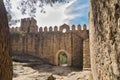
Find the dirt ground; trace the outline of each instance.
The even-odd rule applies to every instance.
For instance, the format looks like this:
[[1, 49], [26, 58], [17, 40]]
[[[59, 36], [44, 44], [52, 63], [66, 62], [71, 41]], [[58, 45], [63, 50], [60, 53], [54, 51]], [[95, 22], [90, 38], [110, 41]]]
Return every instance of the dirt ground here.
[[[13, 64], [14, 73], [13, 80], [47, 80], [50, 75], [51, 75], [57, 80], [88, 80], [89, 78], [90, 72], [92, 72], [88, 69], [82, 71], [78, 70], [80, 69], [74, 68], [63, 66], [54, 66], [37, 59], [32, 59], [31, 57], [27, 58], [29, 57], [25, 58], [26, 57], [22, 58], [24, 57], [20, 58], [16, 57], [13, 59], [16, 60], [18, 61], [16, 62], [14, 60]], [[18, 62], [20, 60], [22, 60], [22, 62]], [[28, 61], [29, 58], [29, 62], [25, 62]], [[26, 58], [27, 60], [25, 60]]]
[[51, 75], [53, 75], [56, 79], [57, 80], [88, 80], [90, 73], [90, 71], [88, 70], [80, 71], [77, 69], [69, 67], [58, 66], [54, 66], [47, 64], [40, 65], [36, 64], [31, 64], [33, 65], [26, 63], [13, 62], [14, 66], [14, 76], [13, 80], [47, 80], [47, 78]]

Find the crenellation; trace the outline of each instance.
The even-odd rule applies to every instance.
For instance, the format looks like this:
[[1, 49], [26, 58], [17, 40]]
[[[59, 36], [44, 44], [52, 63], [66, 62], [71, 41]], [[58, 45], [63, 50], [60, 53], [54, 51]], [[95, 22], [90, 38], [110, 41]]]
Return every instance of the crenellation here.
[[53, 28], [51, 27], [49, 27], [49, 32], [52, 32], [53, 30]]
[[21, 31], [27, 32], [28, 27], [27, 24], [27, 20], [25, 19], [21, 19], [21, 23], [20, 30]]
[[72, 31], [76, 31], [76, 29], [75, 25], [72, 25]]
[[54, 32], [57, 32], [58, 31], [58, 27], [56, 25], [54, 28]]
[[45, 33], [49, 31], [48, 30], [47, 27], [44, 27], [44, 31]]
[[22, 31], [28, 33], [38, 33], [38, 29], [37, 22], [34, 18], [24, 18], [20, 20], [22, 21], [21, 22], [20, 31]]
[[42, 33], [43, 32], [43, 28], [41, 26], [39, 29], [39, 33]]
[[66, 32], [69, 32], [70, 31], [70, 27], [66, 24], [64, 24], [61, 26], [60, 27], [59, 31], [62, 32], [64, 31], [62, 30], [66, 30]]
[[87, 27], [85, 23], [83, 26], [83, 30], [87, 30]]
[[29, 22], [30, 24], [31, 19], [32, 18], [27, 18], [25, 19], [28, 25]]
[[35, 26], [37, 23], [37, 21], [32, 17], [30, 21], [31, 22], [31, 26]]
[[81, 31], [81, 27], [80, 23], [77, 27], [77, 30], [80, 31]]
[[[55, 26], [53, 31], [53, 28], [50, 26], [47, 30], [47, 27], [45, 27], [45, 28], [40, 30], [40, 27], [38, 31], [37, 21], [33, 18], [23, 18], [25, 19], [21, 19], [21, 25], [20, 30], [27, 33], [32, 33], [45, 32], [68, 32], [72, 31], [75, 32], [76, 30], [80, 31], [81, 32], [81, 30], [83, 34], [85, 32], [83, 31], [87, 31], [87, 27], [85, 23], [82, 28], [84, 29], [81, 29], [81, 25], [80, 24], [77, 26], [77, 30], [76, 28], [75, 24], [74, 26], [73, 24], [71, 28], [72, 28], [70, 31], [70, 26], [66, 24], [61, 25], [60, 27], [56, 26]], [[58, 29], [59, 27], [59, 31]], [[81, 34], [81, 35], [82, 35], [82, 34]]]

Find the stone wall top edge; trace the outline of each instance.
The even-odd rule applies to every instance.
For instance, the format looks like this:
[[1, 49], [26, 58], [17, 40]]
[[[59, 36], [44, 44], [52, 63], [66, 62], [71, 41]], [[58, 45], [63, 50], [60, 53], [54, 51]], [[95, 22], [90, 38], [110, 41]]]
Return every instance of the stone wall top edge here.
[[[66, 25], [68, 24], [64, 24], [60, 26], [54, 26], [46, 27], [48, 26], [42, 27], [37, 27], [40, 29], [36, 30], [37, 29], [33, 26], [33, 27], [32, 26], [32, 25], [28, 27], [31, 27], [32, 27], [33, 30], [33, 28], [37, 31], [36, 33], [43, 32], [65, 32], [74, 31], [72, 32], [77, 31], [87, 31], [88, 30], [86, 25], [85, 23], [82, 27], [80, 24], [76, 26], [73, 24], [72, 26]], [[36, 20], [32, 17], [30, 18], [25, 18], [21, 19], [21, 26], [19, 27], [14, 27], [10, 28], [10, 32], [15, 32], [22, 31], [19, 29], [23, 29], [25, 26], [25, 30], [27, 28], [25, 24], [30, 24], [26, 22], [35, 21], [36, 22]], [[28, 31], [27, 29], [26, 31]], [[35, 23], [35, 24], [36, 24], [37, 23]]]
[[[74, 31], [72, 32], [77, 31], [87, 31], [88, 30], [86, 25], [85, 23], [82, 27], [80, 24], [77, 26], [74, 25], [70, 26], [65, 24], [59, 27], [57, 26], [51, 27], [53, 26], [47, 27], [48, 26], [43, 27], [39, 27], [38, 32], [38, 33], [41, 32], [63, 32], [65, 29], [65, 33], [66, 32]], [[20, 29], [20, 27], [11, 27], [10, 30], [10, 32], [18, 32]]]

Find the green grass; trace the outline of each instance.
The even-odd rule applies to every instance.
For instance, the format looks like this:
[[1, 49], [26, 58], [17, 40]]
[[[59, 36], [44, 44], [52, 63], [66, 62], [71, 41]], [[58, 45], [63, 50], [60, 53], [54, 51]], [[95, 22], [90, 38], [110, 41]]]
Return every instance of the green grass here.
[[67, 56], [63, 54], [61, 54], [60, 57], [60, 63], [63, 64], [67, 63]]

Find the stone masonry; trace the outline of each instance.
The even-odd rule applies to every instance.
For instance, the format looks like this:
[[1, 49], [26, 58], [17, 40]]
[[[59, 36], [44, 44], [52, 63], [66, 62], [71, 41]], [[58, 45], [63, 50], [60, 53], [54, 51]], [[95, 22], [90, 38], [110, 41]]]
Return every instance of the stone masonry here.
[[87, 39], [83, 41], [83, 54], [84, 52], [83, 57], [83, 67], [86, 68], [90, 68], [90, 64], [91, 66], [90, 61], [90, 54], [87, 54], [90, 52], [89, 43], [89, 39]]
[[[82, 69], [83, 67], [83, 63], [84, 63], [85, 67], [90, 68], [90, 60], [89, 45], [88, 47], [89, 43], [85, 43], [86, 47], [84, 46], [83, 48], [83, 44], [84, 40], [88, 39], [89, 37], [89, 31], [87, 29], [86, 25], [83, 26], [83, 28], [82, 30], [80, 25], [77, 26], [77, 30], [75, 25], [74, 24], [71, 28], [73, 29], [70, 29], [70, 27], [68, 25], [64, 24], [63, 25], [59, 27], [59, 31], [57, 26], [54, 27], [54, 31], [52, 27], [49, 27], [49, 29], [46, 27], [42, 28], [41, 26], [38, 31], [38, 26], [35, 24], [37, 23], [35, 19], [31, 18], [26, 18], [28, 19], [22, 19], [21, 22], [21, 26], [18, 28], [11, 28], [10, 30], [11, 34], [11, 38], [12, 52], [15, 54], [28, 54], [42, 58], [50, 63], [55, 65], [59, 65], [59, 56], [60, 52], [62, 52], [66, 53], [67, 57], [68, 66], [80, 67], [78, 68]], [[83, 54], [87, 55], [87, 57], [84, 57]], [[66, 30], [66, 32], [62, 32], [65, 30]], [[88, 62], [83, 62], [85, 61], [87, 61]], [[86, 59], [83, 59], [84, 58]]]
[[120, 80], [120, 0], [91, 0], [90, 18], [90, 44], [91, 66], [94, 79], [95, 80]]

